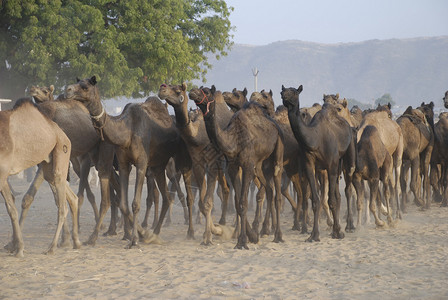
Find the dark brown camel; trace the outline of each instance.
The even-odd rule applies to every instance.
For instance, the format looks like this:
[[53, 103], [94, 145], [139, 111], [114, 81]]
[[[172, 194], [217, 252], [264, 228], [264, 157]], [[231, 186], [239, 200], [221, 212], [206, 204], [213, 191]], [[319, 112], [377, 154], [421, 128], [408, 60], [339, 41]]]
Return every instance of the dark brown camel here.
[[[92, 118], [94, 125], [99, 128], [100, 134], [107, 141], [116, 146], [115, 148], [119, 169], [121, 193], [120, 198], [120, 208], [125, 217], [125, 224], [132, 225], [132, 232], [128, 247], [139, 246], [138, 234], [147, 237], [147, 233], [141, 227], [138, 222], [138, 215], [140, 210], [142, 189], [148, 166], [154, 175], [163, 199], [162, 209], [160, 215], [159, 222], [154, 230], [154, 235], [159, 235], [163, 221], [172, 200], [167, 190], [165, 174], [165, 169], [169, 159], [175, 155], [180, 142], [180, 138], [166, 107], [158, 97], [150, 97], [143, 103], [130, 103], [119, 117], [113, 117], [107, 114], [102, 106], [95, 76], [88, 79], [80, 80], [76, 83], [68, 86], [65, 93], [66, 97], [80, 102], [87, 108]], [[131, 216], [128, 206], [128, 191], [130, 170], [133, 164], [136, 168], [136, 182]]]
[[13, 110], [0, 112], [1, 141], [0, 150], [0, 190], [5, 200], [5, 205], [10, 216], [13, 229], [13, 237], [9, 249], [19, 257], [23, 257], [24, 244], [16, 208], [7, 179], [10, 175], [18, 173], [37, 164], [41, 165], [43, 176], [49, 184], [54, 195], [56, 204], [58, 208], [58, 222], [56, 232], [47, 253], [53, 254], [67, 214], [66, 200], [68, 201], [72, 212], [73, 222], [73, 238], [74, 248], [80, 248], [81, 244], [78, 235], [77, 212], [77, 199], [66, 181], [70, 156], [71, 144], [69, 139], [59, 126], [44, 115], [38, 109], [27, 97], [17, 101]]
[[[434, 126], [435, 142], [430, 164], [431, 166], [431, 184], [433, 188], [434, 198], [437, 202], [442, 202], [441, 206], [448, 206], [448, 193], [447, 184], [448, 176], [447, 172], [448, 166], [448, 112], [442, 112], [439, 116], [439, 121]], [[444, 100], [448, 101], [448, 96], [446, 93]], [[444, 107], [448, 106], [446, 103]]]
[[241, 91], [235, 88], [230, 92], [224, 92], [222, 93], [224, 100], [230, 108], [234, 113], [241, 109], [248, 101], [247, 98], [247, 94], [248, 92], [246, 88], [245, 89]]
[[[204, 119], [208, 135], [213, 144], [225, 154], [228, 160], [232, 161], [233, 165], [242, 169], [241, 191], [235, 198], [235, 204], [240, 221], [241, 229], [235, 249], [248, 249], [247, 238], [249, 233], [249, 241], [258, 242], [258, 225], [252, 230], [247, 220], [247, 200], [250, 183], [256, 175], [266, 190], [268, 201], [273, 199], [272, 178], [274, 179], [275, 189], [276, 226], [274, 241], [279, 242], [283, 241], [280, 226], [280, 206], [281, 180], [283, 160], [283, 143], [281, 137], [282, 133], [275, 121], [268, 117], [263, 109], [259, 104], [251, 102], [236, 113], [225, 128], [221, 129], [217, 121], [216, 100], [222, 98], [222, 94], [213, 86], [209, 88], [192, 89], [189, 94], [190, 98], [194, 100], [204, 114]], [[235, 187], [237, 177], [237, 168], [232, 168], [230, 175]], [[263, 162], [269, 158], [270, 168], [263, 168]]]
[[[191, 157], [193, 162], [193, 174], [199, 189], [199, 208], [206, 220], [202, 243], [204, 245], [208, 245], [212, 244], [212, 234], [218, 235], [222, 235], [222, 229], [218, 226], [214, 226], [211, 214], [213, 206], [213, 196], [217, 178], [223, 191], [223, 195], [222, 214], [219, 223], [225, 225], [227, 204], [229, 192], [223, 171], [222, 162], [223, 154], [211, 144], [206, 131], [204, 119], [201, 113], [192, 112], [191, 117], [188, 108], [187, 84], [183, 83], [182, 85], [170, 85], [162, 84], [159, 89], [159, 97], [164, 100], [173, 107], [175, 113], [176, 125]], [[225, 102], [221, 101], [216, 104], [217, 108], [221, 115], [219, 125], [223, 127], [227, 124], [233, 114], [226, 106]], [[207, 173], [207, 182], [205, 182], [205, 176]]]
[[340, 239], [344, 237], [339, 221], [340, 202], [339, 183], [339, 177], [341, 170], [341, 160], [344, 162], [343, 167], [347, 169], [347, 173], [352, 175], [355, 169], [355, 140], [353, 136], [352, 130], [346, 120], [339, 116], [335, 107], [329, 104], [324, 105], [323, 109], [316, 113], [309, 125], [305, 124], [300, 115], [299, 95], [304, 87], [294, 88], [286, 88], [282, 86], [281, 96], [284, 104], [288, 110], [288, 115], [292, 130], [299, 144], [303, 148], [305, 159], [305, 165], [306, 175], [311, 187], [314, 218], [314, 223], [311, 235], [306, 241], [320, 241], [319, 234], [319, 214], [321, 201], [319, 200], [315, 175], [316, 168], [326, 170], [329, 178], [329, 205], [333, 215], [333, 228], [332, 237]]
[[[425, 208], [429, 208], [430, 204], [429, 190], [430, 184], [428, 173], [430, 160], [434, 145], [433, 120], [433, 108], [434, 104], [432, 102], [426, 106], [423, 102], [421, 109], [413, 109], [410, 105], [403, 114], [396, 121], [400, 125], [403, 135], [403, 140], [404, 144], [403, 151], [403, 161], [409, 161], [411, 170], [410, 189], [414, 195], [414, 200], [417, 205]], [[404, 167], [403, 163], [401, 177], [402, 200], [401, 205], [402, 211], [405, 211], [405, 206], [407, 202], [407, 186], [406, 179], [407, 171]], [[420, 173], [423, 178], [423, 196], [421, 195], [419, 186], [418, 177]], [[427, 110], [425, 114], [422, 110]], [[426, 119], [429, 118], [430, 122]], [[432, 121], [432, 127], [430, 123]]]
[[[34, 87], [29, 90], [35, 101], [40, 102], [39, 107], [48, 117], [58, 124], [70, 139], [72, 146], [72, 150], [70, 155], [73, 166], [80, 179], [78, 192], [79, 202], [79, 207], [81, 207], [84, 197], [84, 190], [86, 190], [88, 198], [94, 210], [96, 222], [95, 228], [87, 243], [94, 244], [98, 236], [104, 218], [111, 204], [111, 196], [115, 195], [111, 189], [119, 190], [118, 179], [112, 168], [112, 164], [114, 152], [113, 146], [100, 140], [92, 124], [90, 116], [86, 108], [80, 103], [76, 101], [64, 99], [60, 101], [50, 101], [54, 98], [51, 88], [38, 88]], [[35, 194], [43, 181], [42, 171], [39, 169], [30, 187], [22, 200], [22, 211], [20, 221], [22, 227], [29, 208], [33, 202]], [[94, 196], [87, 181], [88, 174], [91, 166], [91, 162], [93, 162], [99, 173], [101, 192], [101, 204], [99, 214], [96, 205]], [[105, 234], [116, 235], [116, 225], [117, 209], [115, 203], [112, 207], [112, 216], [109, 229]], [[62, 243], [64, 245], [64, 234]], [[114, 203], [117, 202], [114, 198]]]

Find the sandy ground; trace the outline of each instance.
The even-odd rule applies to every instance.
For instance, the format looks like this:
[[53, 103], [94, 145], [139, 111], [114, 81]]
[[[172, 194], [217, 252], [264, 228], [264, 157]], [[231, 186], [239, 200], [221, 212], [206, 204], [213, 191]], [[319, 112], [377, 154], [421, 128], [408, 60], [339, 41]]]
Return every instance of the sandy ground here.
[[[421, 211], [413, 205], [409, 205], [409, 211], [395, 228], [376, 229], [373, 223], [368, 224], [340, 240], [332, 240], [325, 222], [321, 222], [321, 243], [305, 243], [306, 236], [292, 230], [292, 214], [288, 206], [282, 216], [282, 227], [285, 243], [277, 244], [272, 242], [272, 236], [262, 238], [258, 244], [249, 244], [249, 250], [234, 250], [236, 240], [215, 240], [214, 246], [200, 246], [203, 225], [195, 224], [195, 240], [186, 240], [187, 227], [184, 223], [182, 209], [176, 200], [173, 212], [173, 223], [168, 227], [163, 227], [161, 232], [162, 244], [141, 245], [139, 249], [125, 249], [127, 242], [122, 240], [122, 229], [117, 236], [99, 238], [95, 247], [84, 246], [80, 249], [59, 248], [54, 255], [44, 255], [54, 233], [56, 222], [56, 208], [48, 185], [44, 183], [31, 208], [24, 228], [25, 257], [19, 259], [0, 249], [0, 299], [114, 299], [118, 298], [131, 299], [289, 299], [448, 299], [448, 217], [448, 208], [440, 208], [435, 202], [429, 211]], [[94, 219], [90, 204], [86, 201], [81, 211], [81, 241], [86, 241], [94, 226]], [[12, 230], [6, 208], [1, 203], [0, 212], [0, 246], [10, 242]], [[17, 191], [24, 192], [28, 186], [25, 180], [12, 179], [12, 184]], [[219, 206], [215, 204], [218, 208], [214, 215], [217, 220], [220, 213]], [[99, 203], [99, 188], [94, 189]], [[21, 201], [23, 194], [17, 197], [17, 202]], [[229, 218], [231, 224], [233, 217], [232, 213]], [[109, 223], [109, 213], [105, 223]]]

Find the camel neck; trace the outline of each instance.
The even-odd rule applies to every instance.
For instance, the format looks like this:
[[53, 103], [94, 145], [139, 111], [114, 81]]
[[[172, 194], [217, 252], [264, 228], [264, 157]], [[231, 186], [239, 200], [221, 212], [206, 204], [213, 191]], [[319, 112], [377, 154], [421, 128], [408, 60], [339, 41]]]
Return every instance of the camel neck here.
[[301, 118], [300, 113], [299, 105], [297, 104], [292, 107], [288, 108], [288, 117], [290, 122], [291, 128], [299, 144], [300, 145], [308, 149], [312, 149], [313, 145], [312, 140], [317, 138], [314, 134], [310, 134], [310, 129]]

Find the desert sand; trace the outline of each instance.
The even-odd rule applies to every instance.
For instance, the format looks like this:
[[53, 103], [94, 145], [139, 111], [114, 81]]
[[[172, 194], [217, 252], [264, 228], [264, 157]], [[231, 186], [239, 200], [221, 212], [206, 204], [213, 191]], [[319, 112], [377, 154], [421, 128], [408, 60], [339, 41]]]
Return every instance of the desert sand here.
[[[122, 240], [123, 230], [118, 231], [118, 236], [99, 237], [96, 246], [84, 246], [80, 249], [59, 248], [54, 255], [44, 255], [54, 233], [56, 222], [56, 207], [48, 185], [44, 183], [39, 191], [27, 217], [24, 230], [25, 258], [17, 258], [4, 250], [0, 249], [0, 299], [249, 299], [448, 299], [448, 209], [433, 203], [430, 210], [423, 211], [410, 203], [408, 213], [392, 228], [376, 229], [372, 221], [352, 233], [347, 233], [343, 240], [333, 240], [325, 221], [321, 222], [321, 243], [305, 243], [307, 236], [292, 230], [292, 212], [287, 203], [281, 219], [284, 243], [272, 243], [273, 236], [262, 237], [258, 244], [249, 244], [249, 250], [234, 250], [236, 240], [215, 238], [212, 246], [200, 246], [203, 225], [195, 224], [195, 240], [186, 240], [187, 227], [184, 223], [182, 209], [177, 199], [174, 204], [172, 225], [163, 227], [160, 236], [162, 244], [143, 244], [137, 249], [125, 249], [127, 241]], [[86, 200], [81, 210], [81, 241], [86, 241], [94, 226], [94, 216], [90, 205]], [[5, 206], [0, 204], [0, 246], [10, 242], [12, 231], [10, 221]], [[22, 193], [16, 199], [18, 208], [29, 183], [24, 180], [12, 178], [11, 183], [16, 191]], [[214, 216], [218, 221], [220, 212], [218, 199]], [[99, 188], [94, 188], [98, 204], [100, 199]], [[234, 213], [230, 213], [227, 223], [232, 224]], [[144, 202], [139, 219], [143, 217]], [[341, 214], [342, 224], [345, 228], [345, 221]], [[105, 221], [108, 226], [110, 212]], [[76, 183], [71, 187], [76, 191]]]

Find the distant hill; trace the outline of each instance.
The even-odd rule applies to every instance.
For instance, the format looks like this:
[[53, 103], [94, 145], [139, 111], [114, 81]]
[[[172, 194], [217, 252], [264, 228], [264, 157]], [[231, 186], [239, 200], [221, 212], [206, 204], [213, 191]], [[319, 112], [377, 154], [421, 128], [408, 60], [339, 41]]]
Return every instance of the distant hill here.
[[441, 100], [448, 87], [448, 36], [407, 39], [373, 40], [355, 43], [323, 44], [293, 40], [277, 42], [264, 46], [234, 45], [228, 56], [219, 60], [211, 59], [213, 69], [208, 72], [206, 85], [215, 84], [218, 89], [223, 91], [247, 87], [250, 94], [254, 89], [254, 78], [251, 71], [255, 67], [259, 69], [258, 90], [272, 89], [276, 105], [281, 104], [280, 92], [282, 84], [286, 87], [304, 85], [301, 100], [305, 106], [321, 101], [323, 94], [339, 93], [341, 97], [352, 98], [365, 103], [369, 103], [389, 92], [396, 104], [402, 107], [419, 105], [423, 101], [434, 101], [437, 107], [442, 107]]

